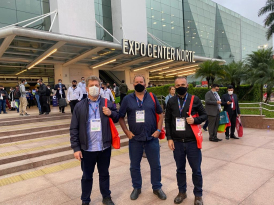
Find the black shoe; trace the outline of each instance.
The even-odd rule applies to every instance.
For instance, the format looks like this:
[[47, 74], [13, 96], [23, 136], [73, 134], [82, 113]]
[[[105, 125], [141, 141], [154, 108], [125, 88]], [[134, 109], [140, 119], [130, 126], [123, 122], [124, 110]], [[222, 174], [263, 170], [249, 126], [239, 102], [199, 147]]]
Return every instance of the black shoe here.
[[82, 205], [89, 205], [91, 203], [84, 203], [83, 201]]
[[9, 114], [6, 112], [2, 113], [5, 114]]
[[112, 200], [111, 197], [106, 197], [105, 199], [104, 197], [102, 203], [105, 205], [115, 205]]
[[64, 113], [66, 112], [61, 112]]
[[229, 136], [231, 137], [229, 138], [238, 139], [240, 138], [235, 136], [235, 135], [231, 135], [233, 136]]
[[39, 115], [43, 115], [44, 113], [39, 112]]
[[166, 200], [166, 198], [167, 198], [165, 193], [164, 193], [162, 189], [158, 189], [160, 190], [153, 190], [153, 193], [159, 197], [157, 198], [160, 198], [162, 200]]
[[222, 141], [222, 139], [216, 138], [218, 141]]
[[47, 113], [46, 111], [45, 115], [49, 115], [48, 111]]
[[219, 140], [217, 139], [209, 139], [209, 141], [215, 142], [219, 142]]
[[207, 128], [203, 128], [204, 131], [208, 131]]
[[31, 114], [27, 114], [27, 113], [23, 116], [29, 116]]
[[195, 196], [194, 205], [203, 205], [203, 202], [202, 197]]
[[134, 188], [134, 189], [131, 194], [130, 197], [131, 200], [136, 200], [139, 196], [141, 193], [141, 189]]
[[229, 140], [229, 136], [226, 136], [226, 139]]
[[183, 200], [187, 198], [187, 194], [185, 193], [180, 193], [179, 191], [179, 193], [174, 200], [175, 205], [176, 204], [179, 204], [183, 202]]

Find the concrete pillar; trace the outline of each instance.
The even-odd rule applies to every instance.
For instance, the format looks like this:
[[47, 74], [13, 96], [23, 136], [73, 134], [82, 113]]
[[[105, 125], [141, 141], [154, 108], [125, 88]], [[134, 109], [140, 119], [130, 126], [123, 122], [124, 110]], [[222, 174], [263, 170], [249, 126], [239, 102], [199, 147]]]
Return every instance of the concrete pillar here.
[[[94, 0], [78, 0], [80, 1], [74, 0], [50, 0], [50, 11], [58, 10], [58, 14], [53, 25], [52, 32], [82, 37], [96, 39], [96, 28], [95, 17]], [[51, 16], [51, 22], [53, 19], [54, 15]]]
[[112, 12], [113, 34], [119, 41], [124, 38], [126, 39], [133, 40], [140, 42], [147, 43], [147, 29], [146, 6], [146, 1], [144, 0], [112, 0], [111, 2]]

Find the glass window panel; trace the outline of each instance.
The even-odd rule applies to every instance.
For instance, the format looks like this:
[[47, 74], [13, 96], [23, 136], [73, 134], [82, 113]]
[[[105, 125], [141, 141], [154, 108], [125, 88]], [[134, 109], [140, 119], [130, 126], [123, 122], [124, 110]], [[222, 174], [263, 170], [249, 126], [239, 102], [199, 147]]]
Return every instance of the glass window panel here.
[[0, 7], [13, 9], [17, 9], [16, 8], [15, 0], [11, 0], [5, 1], [7, 0], [1, 0], [0, 3]]
[[16, 15], [16, 10], [13, 10], [4, 8], [0, 8], [0, 23], [7, 24], [13, 24], [17, 22]]

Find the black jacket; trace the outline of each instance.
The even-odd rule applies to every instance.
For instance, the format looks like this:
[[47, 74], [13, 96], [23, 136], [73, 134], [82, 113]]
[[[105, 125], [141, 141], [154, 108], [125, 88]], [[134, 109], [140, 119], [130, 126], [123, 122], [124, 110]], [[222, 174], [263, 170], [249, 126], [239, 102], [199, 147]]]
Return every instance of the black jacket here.
[[[56, 92], [56, 96], [59, 100], [61, 97], [61, 96], [58, 89], [59, 88], [59, 84], [56, 84], [54, 88], [54, 90], [58, 91]], [[63, 84], [61, 85], [62, 89], [62, 98], [66, 98], [66, 96], [64, 90], [67, 90], [66, 86]]]
[[[87, 150], [88, 148], [88, 143], [87, 126], [89, 114], [89, 106], [88, 102], [89, 98], [87, 98], [77, 103], [74, 109], [71, 121], [70, 130], [70, 135], [71, 147], [74, 151], [74, 152], [82, 150]], [[109, 124], [109, 117], [103, 114], [102, 109], [105, 105], [105, 99], [101, 98], [99, 106], [100, 113], [101, 119], [102, 130], [103, 146], [105, 148], [111, 146], [112, 136], [111, 137], [111, 132]], [[119, 115], [117, 111], [112, 102], [108, 100], [107, 106], [111, 111], [111, 117], [114, 123], [118, 122], [119, 118]]]
[[5, 100], [8, 96], [7, 92], [6, 91], [1, 89], [0, 92], [0, 94], [4, 95], [3, 96], [3, 100]]
[[[176, 94], [175, 96], [169, 99], [167, 105], [165, 117], [166, 135], [168, 140], [172, 139], [172, 140], [185, 142], [196, 141], [196, 139], [190, 125], [186, 122], [186, 130], [184, 131], [176, 131], [176, 118], [180, 118], [180, 114], [178, 102], [178, 97]], [[200, 124], [206, 120], [207, 120], [207, 115], [205, 110], [200, 100], [197, 96], [195, 96], [192, 109], [191, 115], [198, 113], [200, 117], [194, 118], [194, 124]], [[188, 93], [188, 97], [184, 107], [182, 111], [182, 117], [186, 118], [187, 116], [188, 118], [187, 112], [189, 111], [189, 107], [192, 95]], [[182, 106], [182, 103], [184, 99], [180, 101], [180, 102]]]
[[47, 87], [44, 83], [40, 85], [39, 90], [39, 96], [46, 96], [46, 91]]
[[[229, 105], [227, 104], [227, 100], [228, 101], [232, 102], [232, 100], [229, 94], [228, 93], [223, 95], [221, 100], [222, 102], [222, 104], [220, 105], [224, 106], [224, 111], [227, 111], [229, 116], [232, 116], [232, 111], [231, 104]], [[235, 94], [233, 94], [233, 96], [235, 104], [234, 107], [236, 104], [236, 113], [237, 115], [240, 114], [240, 110], [238, 102], [237, 95]]]

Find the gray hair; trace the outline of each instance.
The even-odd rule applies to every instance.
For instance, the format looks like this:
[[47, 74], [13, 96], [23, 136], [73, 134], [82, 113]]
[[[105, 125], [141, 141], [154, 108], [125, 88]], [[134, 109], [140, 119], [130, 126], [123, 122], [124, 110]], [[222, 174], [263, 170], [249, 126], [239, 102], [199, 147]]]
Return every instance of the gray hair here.
[[98, 82], [100, 86], [100, 82], [101, 82], [99, 78], [96, 76], [89, 76], [86, 80], [86, 85], [88, 85], [89, 81], [98, 81]]
[[[182, 76], [175, 78], [175, 81], [173, 82], [176, 82], [176, 80], [181, 79], [185, 79], [186, 81], [187, 82], [187, 77], [183, 76]], [[189, 83], [187, 83], [187, 84], [188, 84]]]
[[134, 76], [133, 82], [135, 82], [135, 79], [138, 77], [142, 77], [144, 81], [145, 84], [146, 82], [145, 77], [142, 75], [138, 75]]

